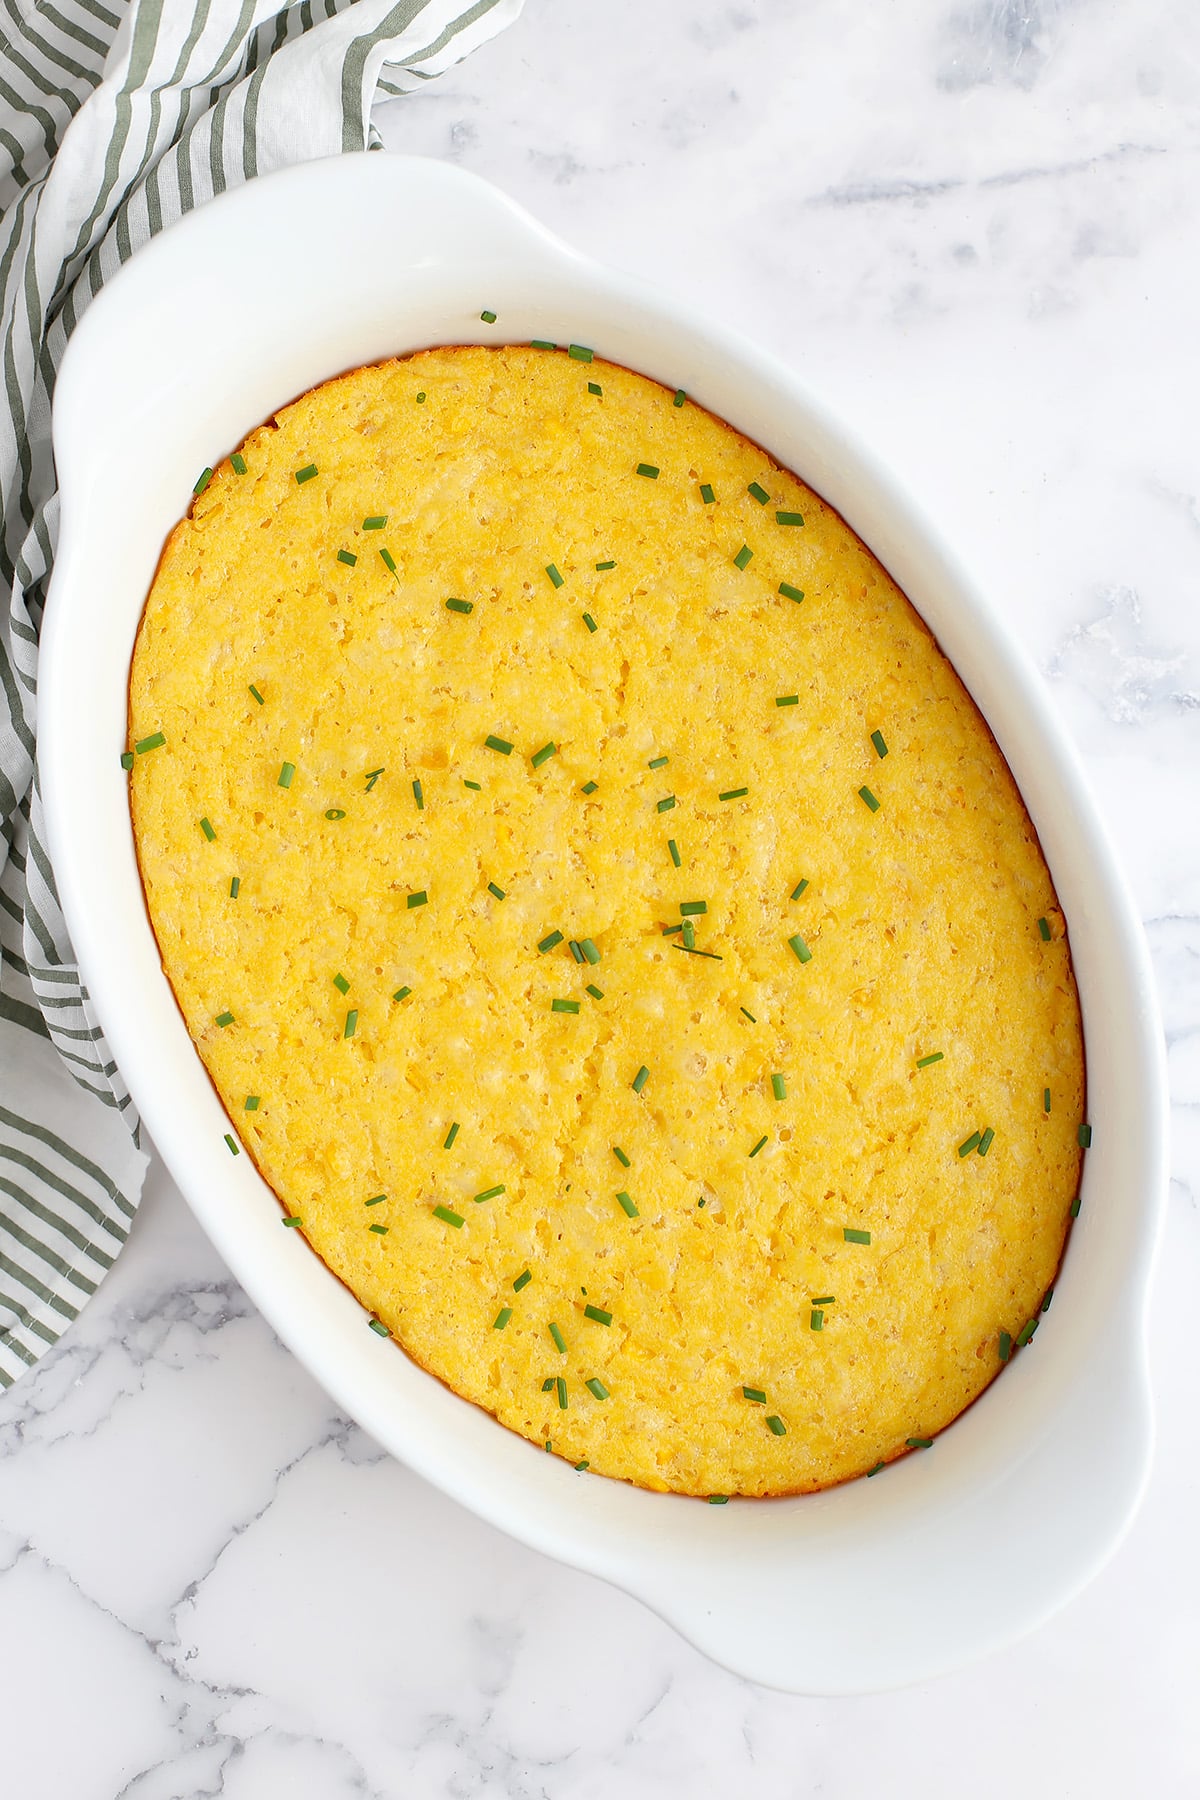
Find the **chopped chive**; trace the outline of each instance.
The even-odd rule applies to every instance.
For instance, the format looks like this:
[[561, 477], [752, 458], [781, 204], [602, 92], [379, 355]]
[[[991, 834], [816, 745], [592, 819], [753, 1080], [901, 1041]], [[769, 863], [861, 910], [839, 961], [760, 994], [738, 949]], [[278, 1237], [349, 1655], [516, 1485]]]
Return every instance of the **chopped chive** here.
[[551, 1011], [557, 1013], [577, 1015], [580, 1010], [580, 1002], [562, 998], [554, 998], [551, 1002]]
[[565, 579], [561, 574], [555, 564], [551, 563], [545, 567], [545, 573], [549, 578], [553, 586], [557, 589], [564, 585]]
[[660, 813], [673, 809], [676, 804], [676, 797], [672, 795], [660, 800], [656, 804], [656, 810]]
[[667, 765], [669, 760], [666, 755], [662, 755], [648, 762], [648, 769], [654, 770]]
[[587, 984], [585, 990], [590, 996], [598, 1000], [604, 998], [604, 991], [600, 989], [594, 984]]
[[245, 1097], [244, 1106], [244, 1111], [258, 1111], [260, 1104], [260, 1096], [256, 1095], [249, 1095]]
[[587, 962], [593, 966], [601, 962], [601, 953], [598, 948], [590, 938], [580, 939], [580, 948]]
[[333, 983], [343, 995], [347, 993], [350, 985], [350, 983], [340, 972], [333, 977]]
[[365, 777], [366, 787], [365, 791], [370, 792], [376, 784], [380, 776], [385, 772], [385, 768], [381, 767], [366, 773]]
[[590, 633], [594, 633], [598, 628], [597, 624], [593, 616], [588, 612], [584, 612], [581, 616], [583, 621], [587, 627]]
[[137, 754], [144, 754], [164, 745], [166, 741], [165, 733], [160, 730], [141, 740], [136, 742], [134, 747]]
[[991, 1127], [987, 1127], [981, 1135], [977, 1150], [979, 1156], [986, 1156], [995, 1137], [995, 1132]]
[[854, 1228], [843, 1228], [843, 1241], [861, 1245], [871, 1245], [871, 1232]]
[[547, 1327], [559, 1353], [565, 1355], [567, 1351], [566, 1341], [559, 1326], [551, 1321]]
[[743, 1015], [753, 1023], [757, 1023], [756, 1015], [751, 1014], [744, 1006], [739, 1008]]
[[803, 517], [799, 512], [776, 510], [776, 520], [780, 525], [789, 526], [802, 526], [804, 522]]
[[133, 768], [135, 760], [134, 752], [130, 751], [121, 753], [120, 760], [120, 765], [122, 769], [127, 771]]
[[563, 941], [563, 932], [555, 930], [537, 944], [538, 952], [545, 954]]
[[790, 894], [790, 899], [795, 900], [802, 896], [802, 895], [810, 884], [807, 878], [802, 878]]
[[1037, 921], [1039, 932], [1043, 940], [1048, 942], [1051, 941], [1052, 933], [1048, 921], [1045, 917], [1039, 917]]
[[285, 761], [282, 765], [277, 780], [277, 785], [285, 789], [290, 788], [295, 772], [295, 765]]
[[249, 685], [249, 691], [253, 697], [260, 706], [264, 704], [264, 699], [257, 687], [253, 683]]
[[767, 1396], [764, 1390], [743, 1385], [742, 1392], [745, 1399], [757, 1404], [765, 1404]]
[[557, 350], [557, 344], [547, 340], [530, 340], [531, 347], [546, 350]]
[[247, 472], [247, 465], [245, 459], [240, 452], [233, 452], [230, 458], [231, 468], [239, 475], [245, 475]]
[[506, 1327], [512, 1316], [513, 1310], [510, 1306], [506, 1306], [501, 1308], [493, 1322], [493, 1329], [503, 1330]]
[[465, 1222], [463, 1217], [445, 1205], [439, 1204], [433, 1208], [433, 1216], [457, 1229], [461, 1228]]
[[718, 796], [719, 801], [723, 802], [745, 797], [748, 793], [748, 787], [742, 787], [737, 789], [720, 792]]
[[618, 1202], [628, 1217], [635, 1218], [639, 1216], [637, 1206], [627, 1192], [621, 1191], [615, 1194]]
[[871, 1478], [876, 1475], [886, 1467], [884, 1460], [879, 1460], [870, 1470], [866, 1472], [866, 1478]]
[[344, 809], [334, 807], [326, 810], [324, 816], [326, 820], [335, 822], [345, 818], [346, 814]]
[[617, 566], [615, 560], [598, 561], [595, 565], [596, 572], [605, 572], [613, 569]]
[[364, 518], [361, 529], [369, 531], [383, 529], [387, 524], [389, 515], [375, 515]]
[[461, 615], [468, 615], [474, 611], [474, 603], [455, 597], [449, 597], [445, 602], [445, 608]]
[[768, 1141], [767, 1134], [764, 1134], [756, 1143], [752, 1149], [748, 1153], [750, 1158], [756, 1157]]
[[231, 1134], [227, 1133], [223, 1137], [232, 1155], [236, 1156], [240, 1154], [239, 1148]]
[[639, 463], [636, 468], [636, 474], [647, 478], [656, 479], [660, 472], [658, 467], [644, 463]]
[[1015, 1341], [1015, 1347], [1022, 1348], [1030, 1342], [1038, 1327], [1038, 1320], [1034, 1318], [1025, 1323]]
[[506, 891], [501, 888], [493, 881], [489, 881], [487, 885], [487, 891], [500, 901], [506, 899]]
[[480, 315], [481, 321], [490, 324], [496, 322], [497, 315], [492, 310], [483, 310]]
[[379, 1194], [365, 1201], [364, 1205], [369, 1207], [386, 1202], [387, 1198], [387, 1194]]
[[707, 1497], [707, 1503], [711, 1505], [723, 1505], [728, 1504], [729, 1495], [711, 1495]]
[[489, 734], [485, 740], [485, 746], [507, 756], [511, 753], [513, 747], [512, 743], [497, 736]]
[[575, 940], [568, 940], [568, 947], [576, 964], [582, 964], [585, 960], [579, 943]]
[[605, 1326], [611, 1326], [612, 1320], [612, 1314], [608, 1311], [595, 1306], [589, 1303], [584, 1309], [584, 1317]]
[[905, 1440], [906, 1447], [912, 1449], [927, 1449], [931, 1447], [933, 1439], [925, 1437], [910, 1437]]
[[682, 931], [683, 927], [682, 922], [670, 925], [666, 925], [661, 928], [661, 935], [672, 935]]
[[779, 1073], [771, 1075], [771, 1082], [773, 1094], [776, 1101], [783, 1101], [787, 1097], [785, 1077]]
[[814, 1331], [819, 1331], [823, 1330], [824, 1318], [824, 1312], [822, 1308], [813, 1307], [810, 1311], [809, 1328]]
[[586, 1379], [585, 1385], [597, 1400], [602, 1401], [609, 1397], [610, 1391], [598, 1377]]
[[761, 505], [767, 505], [769, 498], [768, 492], [757, 482], [752, 482], [748, 485], [747, 492]]
[[558, 1376], [555, 1382], [556, 1394], [559, 1408], [563, 1410], [567, 1409], [568, 1403], [567, 1387], [565, 1378]]
[[780, 582], [777, 593], [797, 603], [804, 601], [805, 596], [804, 591], [797, 588], [793, 585], [786, 582]]
[[733, 563], [739, 570], [744, 571], [748, 566], [753, 557], [754, 552], [748, 545], [744, 544], [733, 559]]
[[215, 841], [216, 833], [207, 817], [202, 817], [199, 822], [200, 827], [206, 839], [210, 842]]
[[685, 390], [680, 388], [675, 391], [673, 398], [673, 405], [679, 409], [685, 404], [687, 397]]
[[1006, 1363], [1011, 1355], [1013, 1343], [1011, 1334], [1007, 1331], [1000, 1331], [998, 1342], [998, 1354], [1000, 1363]]
[[381, 1321], [376, 1318], [370, 1318], [368, 1321], [369, 1328], [373, 1330], [376, 1334], [386, 1338], [391, 1337], [391, 1329]]
[[557, 752], [557, 745], [552, 741], [547, 743], [531, 757], [532, 768], [538, 768]]
[[392, 555], [386, 547], [382, 547], [379, 552], [381, 559], [389, 571], [393, 574], [397, 574], [397, 566]]
[[225, 1011], [216, 1016], [216, 1023], [220, 1028], [224, 1029], [234, 1022], [234, 1014], [230, 1011]]
[[886, 757], [888, 753], [888, 747], [881, 731], [877, 730], [871, 733], [871, 741], [880, 759]]
[[463, 777], [463, 785], [469, 789], [475, 791], [482, 791], [481, 783]]
[[594, 352], [590, 348], [576, 344], [568, 344], [568, 357], [574, 360], [590, 363], [593, 359]]
[[442, 1147], [448, 1150], [453, 1144], [459, 1132], [460, 1128], [460, 1123], [456, 1121], [451, 1124]]
[[295, 480], [298, 484], [302, 484], [310, 480], [316, 476], [318, 472], [317, 465], [312, 463], [295, 472]]
[[424, 810], [424, 804], [422, 782], [418, 779], [414, 779], [412, 783], [412, 790], [417, 808], [420, 810]]
[[386, 1224], [380, 1223], [371, 1223], [368, 1228], [370, 1232], [380, 1235], [388, 1235], [389, 1228]]
[[294, 1215], [284, 1218], [281, 1222], [283, 1226], [293, 1228], [298, 1227], [302, 1225], [302, 1219], [300, 1215]]
[[1047, 1290], [1040, 1307], [1040, 1311], [1043, 1315], [1048, 1311], [1052, 1302], [1055, 1287], [1051, 1286]]
[[977, 1149], [981, 1141], [982, 1133], [976, 1130], [958, 1146], [958, 1157], [963, 1158]]
[[514, 1292], [520, 1292], [532, 1279], [532, 1272], [527, 1268], [513, 1281], [512, 1285]]
[[715, 504], [715, 492], [710, 484], [705, 483], [700, 485], [700, 493], [703, 505]]
[[194, 495], [199, 495], [203, 493], [211, 481], [213, 474], [213, 470], [207, 466], [201, 473], [196, 482], [193, 489]]
[[766, 1420], [766, 1424], [773, 1435], [778, 1436], [786, 1435], [787, 1428], [781, 1418], [776, 1415], [770, 1415]]
[[497, 1184], [490, 1188], [482, 1191], [473, 1196], [474, 1203], [478, 1204], [483, 1203], [504, 1194], [506, 1190], [506, 1184]]
[[348, 566], [355, 566], [357, 562], [357, 554], [344, 549], [339, 549], [336, 560]]
[[689, 919], [682, 920], [681, 929], [682, 939], [680, 947], [689, 951], [695, 949], [695, 928], [693, 922]]
[[707, 901], [702, 901], [681, 902], [680, 907], [681, 916], [699, 916], [707, 913]]
[[823, 1295], [825, 1296], [814, 1297], [810, 1299], [810, 1306], [819, 1307], [827, 1307], [835, 1304], [835, 1296], [831, 1295]]
[[423, 391], [419, 391], [415, 397], [418, 404], [426, 402], [427, 394]]
[[1092, 1145], [1092, 1127], [1087, 1123], [1081, 1123], [1078, 1128], [1077, 1141], [1080, 1148], [1087, 1149]]
[[1051, 1113], [1052, 1102], [1051, 1091], [1049, 1087], [1043, 1089], [1043, 1109], [1045, 1114]]
[[572, 1466], [576, 1472], [582, 1472], [588, 1469], [590, 1465], [588, 1459], [584, 1459]]
[[632, 1084], [633, 1092], [640, 1094], [643, 1090], [649, 1078], [649, 1070], [647, 1066], [642, 1065], [635, 1076]]
[[668, 839], [668, 849], [673, 863], [676, 868], [680, 867], [682, 859], [675, 839]]
[[778, 708], [788, 707], [798, 705], [799, 698], [798, 694], [792, 694], [790, 695], [780, 695], [775, 698], [775, 706]]
[[[697, 949], [693, 943], [684, 943], [671, 947], [686, 953], [712, 960], [725, 960], [722, 954]], [[684, 930], [688, 929], [685, 924]]]
[[589, 795], [598, 790], [598, 783], [593, 780], [591, 780], [582, 786], [581, 792]]
[[348, 1039], [354, 1036], [357, 1028], [358, 1014], [358, 1009], [351, 1009], [347, 1012], [343, 1032], [343, 1038]]
[[406, 905], [408, 909], [413, 909], [426, 905], [428, 900], [427, 890], [420, 890], [407, 895], [406, 900]]
[[407, 986], [403, 986], [395, 991], [392, 997], [394, 1001], [398, 1002], [407, 998], [412, 992], [411, 987]]
[[621, 1147], [613, 1145], [612, 1148], [614, 1154], [623, 1167], [627, 1168], [631, 1166], [631, 1160]]
[[803, 964], [812, 959], [812, 954], [801, 935], [797, 934], [789, 937], [788, 942], [798, 960]]
[[601, 386], [597, 383], [589, 381], [587, 385], [587, 390], [590, 395], [602, 396], [603, 391]]
[[938, 1051], [917, 1059], [915, 1066], [920, 1069], [930, 1066], [944, 1059], [944, 1053]]
[[868, 787], [864, 786], [858, 790], [859, 796], [872, 812], [877, 812], [880, 808], [880, 803]]

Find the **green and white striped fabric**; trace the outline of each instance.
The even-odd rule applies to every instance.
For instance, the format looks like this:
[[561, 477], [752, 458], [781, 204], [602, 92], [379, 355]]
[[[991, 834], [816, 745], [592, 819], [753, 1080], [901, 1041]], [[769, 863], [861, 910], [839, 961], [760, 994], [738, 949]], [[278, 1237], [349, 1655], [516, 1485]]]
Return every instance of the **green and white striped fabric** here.
[[375, 96], [411, 93], [514, 19], [523, 0], [4, 0], [0, 0], [0, 349], [7, 406], [0, 408], [0, 1114], [0, 1385], [7, 1386], [57, 1339], [97, 1286], [125, 1240], [147, 1165], [131, 1100], [99, 1030], [67, 936], [46, 851], [36, 767], [38, 635], [56, 537], [57, 509], [49, 425], [55, 373], [74, 324], [109, 275], [165, 225], [227, 187], [292, 162], [380, 145], [369, 116]]

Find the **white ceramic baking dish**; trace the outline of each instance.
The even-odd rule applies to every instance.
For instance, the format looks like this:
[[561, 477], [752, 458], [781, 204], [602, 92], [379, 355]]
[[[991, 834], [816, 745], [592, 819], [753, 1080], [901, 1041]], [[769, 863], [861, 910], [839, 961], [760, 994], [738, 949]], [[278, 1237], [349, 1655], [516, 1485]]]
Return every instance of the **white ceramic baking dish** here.
[[[1046, 1617], [1096, 1572], [1126, 1530], [1145, 1483], [1153, 1436], [1143, 1320], [1165, 1178], [1165, 1087], [1160, 1033], [1144, 941], [1073, 753], [1036, 674], [887, 472], [809, 398], [791, 371], [684, 307], [573, 253], [485, 183], [439, 163], [374, 154], [312, 164], [253, 182], [193, 214], [138, 254], [90, 307], [72, 339], [54, 398], [54, 445], [62, 496], [61, 532], [42, 645], [39, 752], [54, 870], [88, 989], [144, 1121], [200, 1221], [273, 1327], [348, 1413], [413, 1469], [520, 1540], [636, 1594], [720, 1663], [768, 1685], [810, 1693], [859, 1691], [917, 1680], [1012, 1639]], [[914, 601], [975, 697], [1008, 759], [1038, 828], [1069, 924], [1085, 1022], [1093, 1147], [1087, 1157], [1081, 1211], [1052, 1307], [1034, 1343], [928, 1453], [817, 1497], [710, 1505], [573, 1472], [462, 1401], [365, 1327], [365, 1313], [296, 1235], [279, 1231], [279, 1208], [247, 1156], [229, 1157], [226, 1118], [165, 982], [142, 900], [119, 753], [125, 741], [127, 676], [136, 627], [166, 532], [188, 506], [196, 474], [297, 393], [346, 368], [433, 343], [535, 339], [579, 342], [687, 392], [763, 445], [840, 509]]]

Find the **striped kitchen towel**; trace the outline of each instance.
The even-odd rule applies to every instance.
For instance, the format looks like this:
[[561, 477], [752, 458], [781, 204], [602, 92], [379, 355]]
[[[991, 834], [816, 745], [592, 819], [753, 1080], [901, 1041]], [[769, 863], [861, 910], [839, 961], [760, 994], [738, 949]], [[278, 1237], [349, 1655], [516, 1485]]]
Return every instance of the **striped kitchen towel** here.
[[50, 407], [56, 371], [72, 328], [106, 278], [164, 226], [221, 190], [289, 163], [381, 145], [369, 118], [375, 96], [411, 93], [513, 20], [523, 0], [57, 0], [0, 0], [0, 342], [6, 403], [0, 410], [0, 1120], [0, 1386], [7, 1386], [54, 1343], [96, 1287], [126, 1238], [146, 1168], [135, 1111], [96, 1020], [67, 936], [46, 851], [36, 767], [38, 637], [56, 538], [57, 505], [50, 445]]

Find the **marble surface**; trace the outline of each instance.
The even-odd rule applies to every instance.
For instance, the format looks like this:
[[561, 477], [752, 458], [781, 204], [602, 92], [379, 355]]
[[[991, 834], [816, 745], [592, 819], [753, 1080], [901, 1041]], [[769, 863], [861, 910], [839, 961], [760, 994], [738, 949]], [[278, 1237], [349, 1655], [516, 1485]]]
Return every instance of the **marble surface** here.
[[497, 181], [572, 243], [692, 298], [778, 352], [893, 462], [1034, 654], [1086, 762], [1145, 919], [1162, 984], [1175, 1103], [1172, 1192], [1150, 1329], [1161, 1438], [1151, 1492], [1129, 1539], [1087, 1593], [1023, 1645], [940, 1682], [886, 1697], [822, 1703], [762, 1691], [712, 1666], [632, 1600], [510, 1543], [413, 1478], [338, 1414], [256, 1315], [156, 1166], [128, 1250], [75, 1329], [0, 1405], [0, 1753], [6, 1790], [27, 1800], [248, 1800], [450, 1796], [516, 1800], [917, 1797], [1190, 1795], [1200, 1791], [1200, 1595], [1194, 1301], [1200, 1266], [1200, 856], [1194, 799], [1200, 732], [1200, 372], [1194, 322], [1200, 251], [1200, 15], [1180, 0], [915, 0], [864, 8], [828, 0], [529, 0], [519, 25], [438, 85], [379, 114], [388, 147], [451, 158]]

